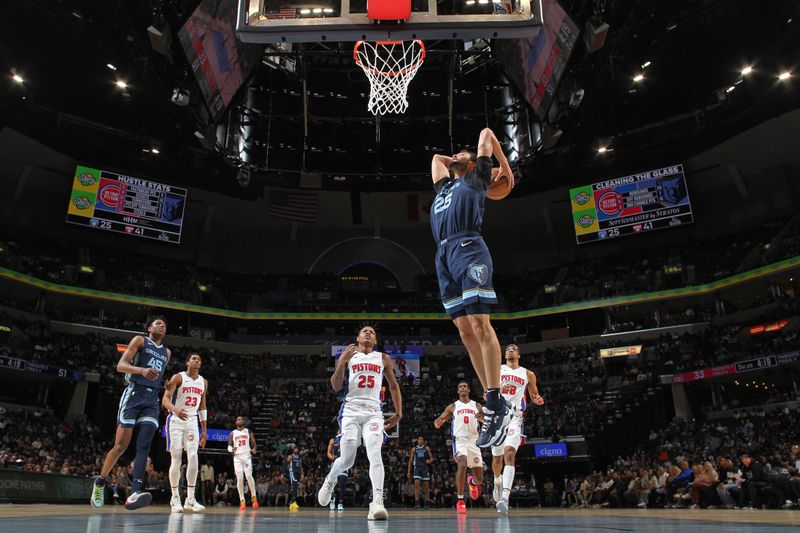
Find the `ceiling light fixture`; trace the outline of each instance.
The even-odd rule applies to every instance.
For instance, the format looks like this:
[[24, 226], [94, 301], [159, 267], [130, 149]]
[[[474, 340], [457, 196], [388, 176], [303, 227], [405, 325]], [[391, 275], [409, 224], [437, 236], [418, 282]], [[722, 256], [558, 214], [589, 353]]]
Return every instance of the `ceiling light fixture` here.
[[778, 78], [780, 81], [784, 81], [788, 79], [792, 76], [790, 72], [786, 71], [784, 72], [782, 72], [778, 77]]
[[644, 79], [644, 75], [640, 73], [641, 74], [637, 74], [633, 79], [633, 81], [637, 83], [643, 80]]
[[315, 8], [311, 11], [315, 14], [319, 14], [323, 12], [322, 8]]
[[12, 79], [16, 82], [20, 84], [24, 83], [24, 80], [19, 74], [15, 73], [12, 75]]
[[647, 60], [649, 61], [645, 61], [641, 66], [643, 69], [649, 67], [651, 65], [651, 61]]
[[736, 88], [735, 85], [732, 85], [727, 88], [725, 92], [727, 93], [731, 93]]
[[329, 14], [333, 13], [335, 11], [331, 8], [325, 8], [324, 11], [324, 13]]
[[742, 69], [741, 74], [743, 76], [745, 76], [751, 73], [753, 70], [752, 66], [746, 66], [746, 67]]
[[106, 67], [113, 71], [116, 71], [117, 69], [118, 68], [114, 65], [110, 63], [107, 63]]
[[160, 154], [160, 150], [158, 148], [154, 147], [149, 151], [154, 154]]
[[126, 82], [121, 80], [117, 80], [115, 83], [116, 86], [121, 89], [125, 89], [127, 88], [127, 84]]
[[608, 153], [613, 151], [613, 148], [610, 148], [606, 146], [602, 146], [597, 149], [597, 153], [600, 154]]
[[304, 8], [300, 10], [300, 14], [303, 15], [307, 15], [311, 13], [311, 10], [307, 8]]
[[475, 4], [475, 0], [466, 0], [465, 4], [468, 6], [473, 6]]

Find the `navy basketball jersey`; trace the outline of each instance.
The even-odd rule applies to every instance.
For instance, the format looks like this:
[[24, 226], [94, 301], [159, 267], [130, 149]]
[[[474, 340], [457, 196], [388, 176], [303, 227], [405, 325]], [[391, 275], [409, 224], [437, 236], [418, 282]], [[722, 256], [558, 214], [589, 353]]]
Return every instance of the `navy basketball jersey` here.
[[492, 162], [491, 157], [482, 156], [477, 158], [476, 168], [466, 173], [459, 179], [449, 178], [435, 183], [434, 188], [437, 193], [430, 214], [431, 226], [434, 238], [437, 243], [456, 235], [470, 232], [480, 234], [484, 212], [484, 204], [487, 187], [491, 179]]
[[414, 467], [421, 466], [427, 466], [426, 459], [427, 461], [427, 452], [426, 447], [424, 444], [422, 447], [418, 446], [415, 446], [414, 455]]
[[146, 336], [143, 346], [133, 360], [133, 365], [145, 368], [150, 367], [158, 370], [158, 376], [156, 380], [151, 380], [142, 375], [136, 374], [126, 374], [125, 378], [127, 383], [133, 383], [158, 390], [162, 388], [164, 372], [168, 361], [167, 347], [162, 344], [157, 344]]
[[288, 466], [288, 477], [291, 482], [295, 482], [299, 481], [300, 477], [302, 461], [300, 457], [294, 455]]

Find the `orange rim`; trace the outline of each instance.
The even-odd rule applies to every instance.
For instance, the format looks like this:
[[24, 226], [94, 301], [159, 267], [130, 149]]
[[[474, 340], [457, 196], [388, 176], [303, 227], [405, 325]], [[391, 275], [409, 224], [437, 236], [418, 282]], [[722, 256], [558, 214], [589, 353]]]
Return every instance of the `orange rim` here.
[[[394, 77], [402, 75], [419, 68], [424, 61], [426, 56], [426, 51], [423, 40], [416, 39], [411, 42], [420, 46], [421, 50], [421, 54], [418, 62], [413, 65], [399, 71], [383, 72], [369, 66], [365, 66], [358, 57], [358, 50], [366, 41], [361, 40], [357, 41], [354, 47], [353, 57], [356, 64], [366, 71], [369, 71], [375, 74], [387, 77]], [[383, 41], [376, 41], [375, 45], [395, 45], [404, 43], [404, 41], [388, 40]]]

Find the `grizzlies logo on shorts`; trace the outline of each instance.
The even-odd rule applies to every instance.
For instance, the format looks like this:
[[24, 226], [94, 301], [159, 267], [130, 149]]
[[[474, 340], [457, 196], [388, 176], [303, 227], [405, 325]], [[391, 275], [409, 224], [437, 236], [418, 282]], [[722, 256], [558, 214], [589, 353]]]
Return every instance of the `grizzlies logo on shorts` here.
[[150, 423], [154, 425], [158, 428], [159, 404], [158, 394], [157, 390], [151, 387], [144, 387], [135, 383], [131, 383], [124, 391], [121, 397], [118, 411], [117, 422], [119, 426], [123, 427], [132, 428], [141, 423]]
[[438, 248], [435, 261], [441, 299], [447, 314], [454, 318], [465, 314], [486, 313], [489, 305], [497, 304], [497, 298], [492, 281], [493, 265], [490, 253], [482, 237], [472, 234], [445, 240]]

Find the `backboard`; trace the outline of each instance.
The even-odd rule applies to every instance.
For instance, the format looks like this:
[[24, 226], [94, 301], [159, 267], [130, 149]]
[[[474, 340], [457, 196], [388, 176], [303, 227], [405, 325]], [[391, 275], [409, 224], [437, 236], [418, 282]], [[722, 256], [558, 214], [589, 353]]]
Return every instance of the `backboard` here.
[[536, 36], [542, 26], [542, 11], [541, 0], [413, 0], [410, 18], [400, 21], [371, 21], [367, 15], [367, 0], [238, 0], [237, 33], [241, 41], [252, 43], [335, 42], [402, 40], [463, 40], [530, 37]]

